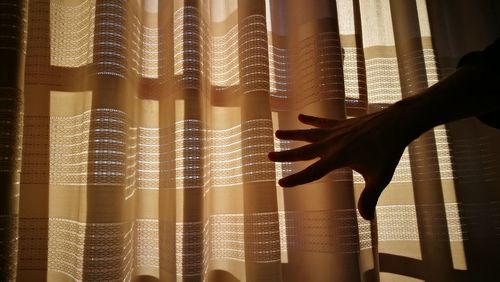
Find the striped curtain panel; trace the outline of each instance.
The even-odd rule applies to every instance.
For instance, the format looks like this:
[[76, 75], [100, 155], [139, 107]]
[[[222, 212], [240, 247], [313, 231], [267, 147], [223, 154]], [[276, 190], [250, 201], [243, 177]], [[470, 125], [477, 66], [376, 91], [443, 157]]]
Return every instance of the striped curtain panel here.
[[309, 163], [275, 163], [268, 161], [267, 152], [297, 147], [305, 143], [279, 140], [272, 135], [276, 129], [306, 128], [296, 120], [299, 113], [338, 119], [350, 118], [377, 111], [405, 97], [421, 92], [453, 71], [459, 58], [469, 51], [485, 48], [500, 31], [500, 5], [494, 0], [471, 1], [421, 0], [226, 0], [2, 0], [0, 6], [0, 281], [486, 281], [500, 280], [496, 270], [500, 264], [500, 133], [471, 118], [435, 128], [414, 141], [405, 151], [390, 185], [380, 198], [375, 221], [361, 219], [355, 204], [365, 184], [362, 176], [349, 169], [340, 169], [315, 182], [289, 189], [279, 187], [276, 180], [305, 168]]

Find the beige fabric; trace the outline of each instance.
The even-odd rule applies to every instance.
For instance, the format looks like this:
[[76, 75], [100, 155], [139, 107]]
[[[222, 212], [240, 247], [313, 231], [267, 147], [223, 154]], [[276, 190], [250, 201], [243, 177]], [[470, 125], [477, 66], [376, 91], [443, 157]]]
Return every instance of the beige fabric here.
[[1, 31], [0, 122], [0, 280], [35, 281], [370, 281], [497, 281], [495, 266], [500, 265], [500, 164], [499, 133], [471, 119], [436, 128], [420, 137], [405, 151], [392, 182], [379, 201], [376, 221], [367, 222], [358, 215], [354, 205], [364, 185], [361, 176], [346, 169], [335, 171], [318, 181], [292, 189], [281, 189], [275, 180], [304, 168], [306, 163], [273, 164], [266, 159], [268, 151], [289, 149], [302, 143], [273, 140], [273, 130], [303, 127], [296, 119], [298, 112], [333, 118], [353, 117], [377, 110], [432, 85], [453, 69], [456, 62], [466, 51], [483, 48], [494, 38], [498, 21], [491, 1], [448, 1], [329, 0], [213, 0], [209, 1], [117, 0], [13, 0], [0, 3]]

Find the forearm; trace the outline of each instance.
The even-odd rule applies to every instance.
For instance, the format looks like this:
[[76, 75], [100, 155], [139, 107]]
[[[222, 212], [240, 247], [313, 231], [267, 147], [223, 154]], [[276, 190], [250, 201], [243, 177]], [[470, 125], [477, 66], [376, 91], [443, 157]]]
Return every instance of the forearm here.
[[500, 110], [500, 83], [495, 81], [495, 72], [478, 65], [468, 65], [458, 69], [455, 73], [421, 93], [417, 95], [402, 100], [394, 105], [391, 110], [398, 112], [400, 126], [402, 130], [407, 131], [409, 142], [424, 132], [438, 125], [464, 118]]

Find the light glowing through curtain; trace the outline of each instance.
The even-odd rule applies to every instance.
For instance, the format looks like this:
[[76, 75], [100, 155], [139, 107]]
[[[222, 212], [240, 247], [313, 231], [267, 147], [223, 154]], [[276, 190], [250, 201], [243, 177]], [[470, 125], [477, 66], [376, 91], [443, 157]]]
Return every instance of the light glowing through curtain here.
[[[335, 171], [318, 181], [288, 190], [277, 186], [277, 179], [303, 169], [308, 163], [272, 163], [266, 158], [269, 151], [290, 149], [303, 143], [273, 139], [273, 132], [278, 129], [305, 128], [297, 120], [298, 113], [341, 119], [354, 117], [382, 109], [389, 104], [425, 89], [452, 71], [456, 62], [468, 50], [481, 49], [496, 35], [487, 0], [471, 4], [461, 0], [450, 10], [445, 1], [400, 0], [206, 0], [32, 0], [0, 2], [0, 54], [2, 61], [0, 83], [0, 280], [28, 281], [358, 281], [456, 281], [462, 279], [485, 281], [496, 276], [493, 266], [500, 265], [500, 165], [499, 134], [472, 119], [438, 127], [413, 142], [404, 153], [393, 180], [379, 201], [376, 220], [370, 223], [358, 215], [355, 202], [365, 184], [361, 176], [346, 168]], [[483, 33], [464, 35], [454, 25], [461, 26], [464, 11], [475, 21], [466, 23]]]

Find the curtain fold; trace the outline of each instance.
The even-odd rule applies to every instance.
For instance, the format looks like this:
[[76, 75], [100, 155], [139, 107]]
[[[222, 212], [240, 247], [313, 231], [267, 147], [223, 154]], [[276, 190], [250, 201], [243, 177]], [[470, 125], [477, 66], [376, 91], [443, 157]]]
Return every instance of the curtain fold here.
[[133, 0], [49, 0], [10, 1], [0, 2], [0, 187], [0, 280], [13, 281], [372, 281], [492, 281], [498, 279], [494, 266], [500, 265], [500, 148], [498, 144], [500, 133], [471, 118], [434, 128], [417, 139], [405, 150], [392, 181], [378, 202], [376, 221], [364, 221], [356, 210], [356, 201], [365, 185], [362, 176], [346, 168], [337, 170], [317, 181], [290, 189], [279, 188], [276, 180], [307, 167], [311, 162], [273, 164], [266, 158], [269, 152], [297, 147], [304, 143], [273, 138], [276, 129], [307, 128], [296, 119], [299, 113], [338, 119], [350, 118], [377, 111], [405, 97], [417, 94], [452, 72], [458, 59], [467, 52], [487, 46], [498, 35], [500, 6], [493, 1], [466, 1], [332, 0], [305, 1], [295, 0]]

